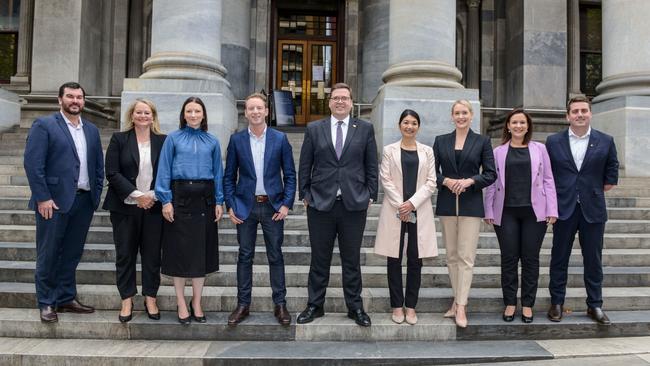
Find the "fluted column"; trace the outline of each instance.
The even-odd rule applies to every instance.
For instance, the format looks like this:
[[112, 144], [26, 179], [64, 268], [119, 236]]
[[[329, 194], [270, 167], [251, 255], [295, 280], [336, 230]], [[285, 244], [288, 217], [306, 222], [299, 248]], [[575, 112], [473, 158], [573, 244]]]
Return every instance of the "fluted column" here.
[[456, 32], [456, 0], [390, 0], [389, 29], [389, 67], [382, 76], [384, 83], [392, 85], [433, 87], [454, 88], [463, 88], [460, 82], [462, 74], [455, 66]]
[[15, 76], [11, 77], [11, 84], [27, 84], [29, 80], [31, 65], [32, 33], [32, 29], [34, 14], [34, 0], [22, 0], [20, 4], [20, 14], [17, 57], [17, 72]]
[[184, 1], [180, 8], [177, 0], [153, 0], [151, 54], [143, 65], [144, 72], [140, 77], [146, 79], [192, 79], [225, 81], [226, 69], [221, 63], [221, 30], [222, 0], [198, 0]]
[[479, 30], [480, 26], [480, 18], [479, 16], [481, 0], [467, 0], [468, 11], [467, 28], [467, 65], [466, 86], [469, 88], [478, 89], [480, 85], [480, 34]]
[[568, 57], [568, 81], [568, 89], [569, 95], [581, 94], [580, 85], [580, 25], [579, 0], [569, 0], [568, 7], [568, 51], [567, 49]]

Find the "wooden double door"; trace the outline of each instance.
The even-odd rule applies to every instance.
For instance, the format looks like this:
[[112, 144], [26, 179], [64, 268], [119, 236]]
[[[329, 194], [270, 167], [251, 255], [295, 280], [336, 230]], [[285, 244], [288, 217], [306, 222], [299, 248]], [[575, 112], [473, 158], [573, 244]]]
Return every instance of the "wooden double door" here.
[[308, 122], [325, 117], [330, 114], [328, 103], [332, 85], [336, 82], [336, 42], [332, 41], [300, 40], [278, 40], [277, 77], [276, 81], [277, 89], [291, 91], [293, 96], [297, 125], [304, 125]]

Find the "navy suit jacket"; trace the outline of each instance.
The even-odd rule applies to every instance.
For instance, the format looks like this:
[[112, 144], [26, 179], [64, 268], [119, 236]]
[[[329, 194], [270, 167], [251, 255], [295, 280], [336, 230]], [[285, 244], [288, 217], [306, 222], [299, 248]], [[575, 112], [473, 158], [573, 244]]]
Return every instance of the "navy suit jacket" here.
[[[28, 208], [36, 210], [38, 202], [46, 201], [52, 199], [59, 208], [59, 212], [66, 213], [70, 210], [75, 198], [80, 167], [80, 163], [72, 136], [60, 111], [51, 115], [39, 118], [35, 120], [28, 134], [24, 157], [24, 166], [32, 194]], [[89, 182], [95, 210], [99, 205], [104, 177], [104, 168], [102, 148], [98, 129], [89, 121], [82, 119], [87, 148], [87, 159]]]
[[[226, 162], [223, 185], [226, 206], [233, 209], [236, 217], [242, 220], [247, 219], [255, 202], [255, 192], [257, 179], [252, 154], [248, 128], [231, 135], [227, 149]], [[293, 157], [292, 148], [285, 133], [267, 127], [264, 157], [264, 188], [272, 206], [277, 211], [284, 205], [291, 209], [294, 203], [296, 188], [296, 175]]]
[[547, 138], [546, 145], [551, 162], [557, 193], [559, 220], [567, 220], [573, 213], [579, 197], [580, 205], [585, 219], [590, 223], [603, 223], [607, 221], [607, 216], [604, 192], [604, 184], [616, 185], [618, 180], [618, 172], [619, 164], [614, 139], [610, 136], [592, 128], [589, 139], [587, 150], [580, 171], [576, 166], [571, 152], [568, 133], [568, 129]]
[[378, 193], [378, 165], [377, 150], [373, 125], [368, 122], [354, 118], [350, 118], [347, 132], [340, 160], [337, 159], [331, 133], [331, 120], [329, 116], [323, 119], [307, 124], [300, 156], [299, 169], [299, 199], [307, 199], [309, 206], [319, 211], [330, 211], [335, 203], [338, 189], [341, 189], [342, 200], [346, 210], [355, 211], [367, 210], [370, 198], [376, 202]]

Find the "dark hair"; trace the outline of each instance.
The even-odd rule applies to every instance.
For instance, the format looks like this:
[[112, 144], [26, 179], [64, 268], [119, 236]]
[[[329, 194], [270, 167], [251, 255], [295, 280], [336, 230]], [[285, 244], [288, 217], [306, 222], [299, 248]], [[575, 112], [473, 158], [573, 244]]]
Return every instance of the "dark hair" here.
[[523, 144], [527, 144], [531, 140], [533, 131], [533, 124], [531, 116], [521, 108], [515, 108], [506, 116], [503, 130], [501, 144], [505, 144], [511, 140], [511, 133], [509, 132], [508, 125], [513, 116], [517, 114], [523, 114], [526, 118], [528, 130], [524, 136]]
[[60, 86], [58, 93], [58, 97], [63, 97], [65, 88], [74, 89], [81, 89], [84, 99], [86, 94], [84, 89], [83, 88], [79, 83], [75, 82], [66, 82]]
[[352, 98], [352, 92], [350, 86], [345, 83], [339, 82], [340, 83], [336, 83], [331, 87], [330, 94], [334, 92], [335, 90], [340, 89], [344, 89], [348, 90], [351, 100]]
[[208, 122], [207, 111], [205, 106], [202, 100], [198, 97], [193, 96], [186, 99], [182, 106], [180, 113], [180, 122], [179, 127], [180, 129], [184, 128], [187, 124], [184, 115], [184, 110], [187, 104], [194, 102], [198, 104], [202, 107], [203, 111], [203, 118], [201, 122], [200, 129], [204, 131], [208, 131]]
[[589, 107], [590, 112], [591, 110], [591, 102], [587, 96], [583, 95], [576, 95], [568, 100], [566, 107], [567, 114], [569, 114], [571, 104], [581, 102], [587, 103]]
[[419, 114], [413, 110], [409, 109], [405, 109], [401, 114], [398, 121], [398, 125], [400, 125], [402, 120], [407, 116], [411, 116], [415, 118], [417, 120], [418, 126], [419, 127], [421, 123], [420, 120]]

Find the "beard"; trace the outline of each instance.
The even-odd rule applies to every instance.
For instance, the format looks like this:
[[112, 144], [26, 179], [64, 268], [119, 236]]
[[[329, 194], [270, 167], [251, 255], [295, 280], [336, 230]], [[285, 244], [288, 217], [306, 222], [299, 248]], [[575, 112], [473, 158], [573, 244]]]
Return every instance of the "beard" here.
[[62, 109], [67, 113], [71, 115], [79, 115], [83, 109], [83, 107], [78, 105], [79, 104], [74, 104], [75, 107], [76, 105], [78, 109], [76, 110], [71, 109], [71, 106], [72, 108], [73, 104], [68, 104], [70, 105], [64, 104], [62, 104]]

